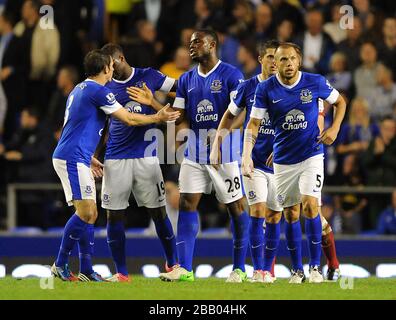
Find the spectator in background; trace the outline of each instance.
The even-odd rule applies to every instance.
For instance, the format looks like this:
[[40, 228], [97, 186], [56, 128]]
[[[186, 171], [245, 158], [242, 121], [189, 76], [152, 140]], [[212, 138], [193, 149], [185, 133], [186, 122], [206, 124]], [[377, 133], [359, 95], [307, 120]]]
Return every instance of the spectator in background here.
[[180, 76], [184, 73], [190, 69], [192, 61], [191, 60], [190, 54], [188, 49], [184, 47], [180, 47], [175, 51], [173, 60], [164, 64], [160, 69], [161, 72], [170, 77], [175, 79], [179, 79]]
[[126, 41], [122, 44], [124, 48], [125, 57], [130, 61], [134, 61], [134, 66], [141, 68], [150, 67], [159, 69], [159, 61], [158, 57], [162, 50], [162, 44], [157, 41], [157, 34], [156, 30], [154, 26], [151, 22], [144, 20], [138, 22], [136, 26], [137, 30], [138, 37], [130, 39]]
[[[354, 234], [360, 233], [362, 229], [362, 215], [367, 206], [368, 202], [367, 199], [357, 194], [351, 192], [336, 197], [337, 207], [340, 211], [342, 222], [342, 227], [343, 233]], [[354, 154], [349, 154], [344, 158], [342, 171], [338, 181], [340, 185], [351, 187], [363, 186], [363, 179], [357, 156]]]
[[392, 70], [393, 75], [396, 75], [396, 58], [395, 60], [396, 54], [396, 17], [392, 16], [394, 17], [389, 17], [384, 20], [383, 27], [383, 39], [379, 47], [379, 58], [386, 66]]
[[255, 18], [252, 6], [251, 6], [247, 0], [236, 0], [232, 12], [234, 22], [230, 25], [228, 31], [230, 35], [235, 37], [238, 39], [244, 39], [250, 36], [254, 29], [254, 22]]
[[279, 25], [277, 27], [276, 35], [276, 39], [281, 42], [290, 42], [292, 39], [294, 35], [294, 25], [292, 21], [286, 19], [282, 21], [281, 21]]
[[341, 217], [339, 213], [335, 208], [334, 202], [332, 198], [329, 196], [323, 196], [322, 199], [322, 213], [323, 217], [327, 220], [331, 227], [333, 231], [333, 233], [342, 233], [342, 221]]
[[351, 103], [351, 109], [349, 113], [348, 122], [343, 124], [338, 135], [336, 150], [338, 157], [337, 168], [341, 168], [345, 156], [351, 154], [355, 154], [359, 156], [366, 151], [370, 143], [379, 133], [379, 128], [376, 123], [372, 123], [370, 119], [368, 103], [364, 98], [355, 98]]
[[307, 11], [306, 18], [306, 25], [307, 29], [305, 32], [298, 35], [295, 41], [303, 50], [303, 68], [307, 71], [324, 75], [328, 73], [330, 57], [335, 50], [334, 44], [329, 35], [323, 31], [323, 16], [321, 12], [316, 10]]
[[181, 30], [180, 37], [180, 45], [186, 48], [187, 49], [189, 49], [189, 46], [191, 37], [195, 30], [192, 28], [185, 28]]
[[297, 33], [303, 32], [304, 28], [304, 21], [302, 13], [298, 7], [288, 3], [287, 1], [281, 0], [271, 0], [272, 11], [274, 19], [273, 20], [273, 25], [279, 25], [279, 22], [286, 19], [293, 22]]
[[380, 215], [377, 225], [377, 233], [385, 235], [386, 234], [391, 234], [396, 235], [396, 192], [395, 190], [392, 194], [391, 199], [391, 206], [383, 211]]
[[77, 69], [73, 66], [64, 66], [59, 70], [57, 80], [57, 90], [52, 94], [49, 105], [45, 120], [49, 127], [54, 129], [62, 126], [63, 122], [67, 99], [69, 95], [74, 88], [79, 82], [79, 74]]
[[392, 71], [384, 65], [380, 64], [377, 70], [376, 78], [377, 82], [374, 92], [370, 99], [370, 116], [376, 120], [379, 120], [387, 116], [391, 116], [393, 111], [392, 108], [394, 103], [396, 103], [396, 85], [393, 81]]
[[264, 42], [273, 37], [274, 30], [272, 22], [272, 10], [271, 6], [267, 3], [263, 2], [256, 7], [255, 14], [255, 42]]
[[[34, 108], [24, 108], [21, 114], [21, 121], [20, 128], [15, 134], [9, 143], [6, 144], [3, 154], [4, 159], [7, 161], [6, 165], [9, 176], [9, 182], [33, 183], [53, 182], [55, 178], [54, 172], [52, 166], [52, 153], [56, 145], [56, 140], [52, 133], [44, 126], [40, 124], [39, 111]], [[43, 215], [45, 210], [43, 206], [46, 200], [45, 192], [32, 192], [31, 190], [21, 192], [18, 197], [19, 212], [18, 225], [42, 226], [45, 220]]]
[[347, 64], [347, 59], [344, 54], [340, 52], [336, 52], [331, 56], [330, 63], [330, 69], [331, 73], [326, 77], [333, 87], [342, 92], [349, 93], [351, 88], [352, 82], [352, 75], [350, 71], [348, 71]]
[[222, 61], [231, 64], [239, 69], [243, 68], [242, 67], [239, 62], [237, 57], [240, 45], [239, 40], [232, 36], [228, 35], [227, 30], [224, 24], [221, 23], [214, 26], [214, 30], [215, 30], [218, 36], [219, 42], [219, 56]]
[[213, 0], [195, 0], [195, 6], [194, 10], [197, 17], [195, 28], [197, 29], [208, 28], [218, 24], [225, 24], [222, 9], [216, 6], [216, 2]]
[[134, 4], [140, 0], [116, 0], [118, 1], [110, 0], [106, 0], [105, 3], [106, 12], [108, 13], [108, 41], [113, 43], [117, 43], [120, 39], [120, 35], [126, 34], [127, 30], [127, 25], [128, 15], [131, 11]]
[[342, 15], [340, 11], [341, 5], [339, 4], [335, 4], [331, 9], [332, 21], [325, 24], [323, 28], [325, 32], [329, 35], [334, 43], [337, 44], [347, 39], [347, 32], [346, 28], [342, 28], [340, 24], [341, 24], [341, 19]]
[[241, 64], [242, 68], [241, 70], [246, 80], [256, 75], [260, 74], [261, 70], [261, 67], [257, 60], [258, 54], [257, 50], [256, 49], [255, 43], [247, 42], [242, 43], [238, 51], [238, 62]]
[[30, 58], [29, 69], [28, 97], [33, 100], [32, 103], [42, 108], [41, 112], [44, 112], [48, 102], [49, 92], [51, 88], [50, 82], [56, 74], [56, 70], [60, 53], [60, 36], [57, 27], [47, 29], [41, 28], [39, 22], [40, 16], [39, 11], [41, 3], [37, 0], [25, 0], [22, 9], [22, 20], [15, 27], [15, 34], [22, 38], [25, 52]]
[[349, 70], [352, 72], [359, 66], [360, 60], [358, 57], [360, 56], [360, 48], [362, 41], [362, 25], [360, 20], [358, 17], [354, 17], [353, 22], [353, 29], [346, 29], [347, 38], [339, 43], [337, 47], [337, 50], [343, 53], [347, 58]]
[[356, 14], [359, 18], [361, 20], [363, 29], [366, 34], [370, 33], [374, 27], [375, 23], [375, 16], [371, 8], [370, 4], [370, 0], [353, 0], [353, 6], [355, 10]]
[[355, 70], [354, 75], [354, 81], [356, 92], [356, 96], [363, 97], [368, 100], [370, 100], [374, 93], [377, 84], [376, 77], [378, 70], [380, 65], [377, 60], [377, 50], [373, 42], [366, 42], [361, 45], [360, 52], [360, 57], [362, 62], [360, 66]]
[[[366, 172], [367, 181], [367, 185], [372, 186], [396, 186], [396, 122], [391, 118], [385, 118], [380, 125], [380, 134], [371, 141], [367, 150], [362, 156], [362, 164]], [[387, 202], [387, 198], [381, 195], [375, 195], [369, 198], [370, 204], [370, 211], [369, 216], [371, 225], [375, 225], [378, 215], [384, 208], [384, 206]]]
[[26, 83], [27, 79], [26, 74], [28, 66], [28, 57], [24, 52], [21, 41], [14, 35], [13, 30], [15, 21], [11, 13], [7, 12], [3, 12], [0, 16], [0, 32], [1, 36], [0, 43], [0, 97], [0, 133], [3, 132], [4, 140], [9, 140], [15, 131], [17, 126], [17, 117], [26, 99]]

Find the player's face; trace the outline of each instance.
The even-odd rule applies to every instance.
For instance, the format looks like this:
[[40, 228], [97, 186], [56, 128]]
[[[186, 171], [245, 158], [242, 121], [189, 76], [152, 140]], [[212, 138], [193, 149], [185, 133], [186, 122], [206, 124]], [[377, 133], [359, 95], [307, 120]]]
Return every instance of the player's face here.
[[113, 66], [114, 70], [113, 77], [118, 80], [124, 80], [120, 78], [122, 77], [123, 64], [125, 60], [125, 58], [121, 55], [117, 55], [112, 57], [113, 62]]
[[190, 42], [190, 53], [191, 59], [195, 62], [201, 62], [207, 59], [210, 55], [212, 49], [213, 49], [215, 45], [213, 41], [212, 42], [211, 37], [207, 36], [204, 34], [199, 32], [195, 32], [192, 36]]
[[276, 53], [275, 60], [276, 66], [281, 77], [288, 79], [295, 77], [299, 69], [300, 65], [300, 57], [294, 48], [291, 47], [287, 48], [279, 48]]
[[271, 75], [276, 74], [277, 70], [275, 62], [275, 48], [268, 48], [265, 53], [263, 57], [259, 56], [259, 61], [262, 67], [262, 69], [266, 75]]

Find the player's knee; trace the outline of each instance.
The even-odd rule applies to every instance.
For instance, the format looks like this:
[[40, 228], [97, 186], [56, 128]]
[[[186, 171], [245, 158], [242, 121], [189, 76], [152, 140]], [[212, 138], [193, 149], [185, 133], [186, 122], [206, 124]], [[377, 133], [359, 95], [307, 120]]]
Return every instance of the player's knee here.
[[311, 199], [306, 199], [302, 204], [302, 208], [304, 216], [310, 218], [315, 218], [318, 214], [318, 206], [317, 201], [314, 197], [313, 199], [309, 198]]
[[165, 207], [162, 207], [158, 208], [148, 208], [147, 210], [151, 217], [154, 221], [161, 220], [165, 219], [166, 215], [167, 215]]
[[280, 222], [281, 218], [281, 212], [274, 211], [270, 209], [267, 209], [265, 215], [265, 219], [266, 223], [274, 224], [278, 224]]
[[250, 215], [257, 218], [265, 218], [265, 208], [264, 204], [260, 203], [257, 203], [250, 206]]
[[241, 215], [244, 210], [242, 201], [238, 200], [227, 204], [226, 203], [227, 210], [229, 214], [230, 215], [235, 217]]
[[180, 199], [180, 210], [183, 211], [196, 211], [197, 208], [194, 200], [189, 197], [185, 195], [181, 194]]
[[293, 223], [299, 220], [299, 208], [296, 206], [292, 206], [294, 207], [285, 208], [284, 210], [284, 214], [285, 220], [289, 223]]
[[117, 223], [119, 222], [123, 222], [124, 220], [125, 215], [124, 210], [107, 210], [107, 221], [111, 224]]

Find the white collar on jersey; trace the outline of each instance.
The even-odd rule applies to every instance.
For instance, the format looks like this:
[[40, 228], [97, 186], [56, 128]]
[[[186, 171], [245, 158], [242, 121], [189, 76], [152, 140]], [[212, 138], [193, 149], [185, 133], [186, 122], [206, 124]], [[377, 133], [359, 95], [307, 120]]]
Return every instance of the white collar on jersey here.
[[89, 81], [94, 82], [100, 84], [98, 82], [92, 79], [88, 78], [87, 78], [83, 81], [86, 82], [84, 81]]
[[260, 83], [264, 81], [266, 79], [262, 79], [262, 75], [260, 73], [259, 75], [258, 73], [257, 78]]
[[205, 78], [209, 76], [209, 75], [215, 71], [222, 61], [219, 58], [219, 61], [217, 63], [208, 73], [204, 74], [200, 71], [199, 66], [198, 64], [197, 71], [198, 75], [199, 75]]
[[279, 84], [288, 89], [291, 89], [298, 85], [300, 81], [302, 76], [302, 72], [300, 71], [298, 71], [298, 76], [297, 80], [294, 84], [290, 85], [287, 85], [282, 82], [280, 78], [278, 72], [276, 75], [276, 79], [278, 80]]
[[117, 80], [113, 78], [112, 80], [117, 83], [124, 84], [130, 81], [133, 77], [135, 72], [135, 68], [131, 67], [132, 71], [131, 69], [131, 75], [125, 80]]

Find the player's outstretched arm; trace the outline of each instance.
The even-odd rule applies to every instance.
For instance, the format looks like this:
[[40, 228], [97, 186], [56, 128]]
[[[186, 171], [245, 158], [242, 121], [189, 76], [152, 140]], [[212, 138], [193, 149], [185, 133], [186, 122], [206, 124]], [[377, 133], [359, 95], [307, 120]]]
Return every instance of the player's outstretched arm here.
[[343, 121], [345, 115], [346, 109], [346, 103], [344, 99], [340, 94], [337, 100], [333, 105], [336, 109], [333, 117], [333, 121], [332, 125], [328, 129], [323, 131], [318, 138], [319, 138], [319, 143], [323, 143], [327, 145], [331, 145], [336, 139], [340, 129], [342, 121]]
[[255, 145], [257, 139], [259, 127], [262, 120], [255, 118], [250, 118], [244, 133], [244, 141], [242, 159], [242, 174], [248, 178], [252, 178], [252, 175], [254, 167], [252, 159], [252, 151]]
[[212, 164], [217, 170], [219, 166], [218, 166], [221, 162], [221, 156], [220, 147], [223, 140], [229, 133], [232, 128], [232, 125], [235, 119], [235, 115], [231, 113], [232, 112], [228, 109], [227, 109], [223, 116], [217, 129], [212, 148], [211, 147], [210, 158], [210, 164]]
[[154, 110], [159, 111], [163, 108], [163, 105], [156, 100], [152, 92], [146, 85], [147, 84], [143, 84], [143, 88], [133, 87], [128, 87], [126, 90], [128, 94], [130, 99], [145, 105], [151, 106]]
[[177, 120], [180, 116], [180, 111], [173, 111], [168, 103], [165, 107], [160, 110], [155, 114], [151, 115], [147, 115], [135, 113], [131, 113], [127, 111], [123, 108], [121, 108], [116, 111], [111, 114], [124, 123], [129, 126], [141, 126], [158, 123], [162, 122], [173, 121]]

